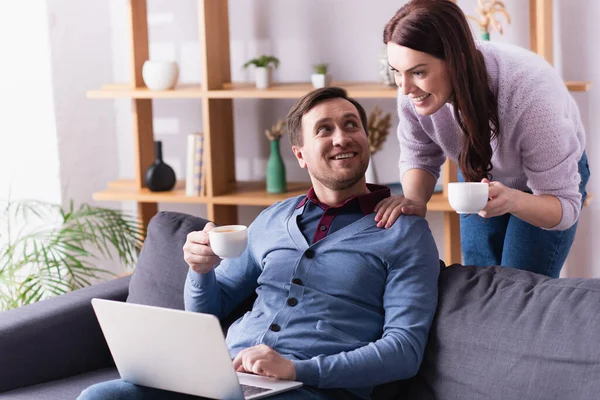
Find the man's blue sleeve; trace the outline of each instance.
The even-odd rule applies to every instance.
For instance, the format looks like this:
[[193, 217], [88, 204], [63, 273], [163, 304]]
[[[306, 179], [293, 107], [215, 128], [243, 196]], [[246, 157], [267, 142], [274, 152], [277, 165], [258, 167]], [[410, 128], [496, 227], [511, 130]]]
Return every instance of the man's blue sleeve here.
[[238, 305], [246, 299], [257, 288], [257, 280], [260, 274], [261, 270], [252, 255], [254, 230], [251, 225], [248, 232], [248, 246], [239, 258], [222, 260], [218, 267], [206, 274], [195, 273], [190, 267], [184, 287], [184, 300], [185, 310], [189, 311], [213, 314], [219, 318], [224, 318]]

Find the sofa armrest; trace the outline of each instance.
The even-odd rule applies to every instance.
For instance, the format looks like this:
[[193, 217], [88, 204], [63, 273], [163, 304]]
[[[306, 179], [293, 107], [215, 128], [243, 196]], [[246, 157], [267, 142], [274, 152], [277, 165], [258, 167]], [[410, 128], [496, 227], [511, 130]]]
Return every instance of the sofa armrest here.
[[123, 301], [127, 298], [130, 277], [128, 276], [84, 288], [36, 303], [1, 313], [0, 324], [0, 393], [5, 391], [66, 377], [109, 366], [114, 364], [91, 304], [91, 298], [100, 298]]

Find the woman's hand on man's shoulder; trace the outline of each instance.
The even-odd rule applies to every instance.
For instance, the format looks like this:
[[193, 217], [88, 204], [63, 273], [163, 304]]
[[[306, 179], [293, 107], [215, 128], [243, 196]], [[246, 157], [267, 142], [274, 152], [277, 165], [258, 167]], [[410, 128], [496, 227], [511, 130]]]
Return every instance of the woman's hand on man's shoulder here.
[[396, 195], [398, 196], [391, 196], [379, 202], [376, 206], [374, 211], [376, 212], [375, 220], [377, 223], [377, 227], [382, 228], [388, 228], [392, 226], [401, 214], [412, 215], [416, 215], [422, 217], [426, 217], [427, 207], [426, 203], [414, 201], [405, 197]]

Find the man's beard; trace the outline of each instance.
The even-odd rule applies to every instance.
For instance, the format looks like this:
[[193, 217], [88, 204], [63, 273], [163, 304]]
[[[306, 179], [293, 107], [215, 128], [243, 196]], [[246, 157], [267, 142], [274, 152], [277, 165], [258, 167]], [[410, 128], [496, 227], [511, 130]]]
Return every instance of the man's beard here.
[[310, 174], [313, 178], [321, 183], [326, 187], [331, 190], [345, 190], [350, 188], [360, 181], [364, 176], [366, 172], [368, 165], [362, 163], [356, 169], [353, 174], [347, 176], [341, 179], [336, 177], [331, 174], [324, 174], [319, 171], [312, 171], [311, 168], [308, 169]]

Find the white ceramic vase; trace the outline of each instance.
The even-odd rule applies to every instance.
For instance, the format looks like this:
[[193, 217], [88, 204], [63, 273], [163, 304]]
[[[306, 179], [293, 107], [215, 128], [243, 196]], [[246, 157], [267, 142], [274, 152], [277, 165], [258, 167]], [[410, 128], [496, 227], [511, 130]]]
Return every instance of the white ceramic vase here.
[[270, 87], [271, 81], [271, 71], [270, 67], [255, 67], [255, 80], [257, 89], [265, 89]]
[[176, 85], [179, 74], [179, 70], [177, 64], [173, 61], [168, 61], [148, 60], [144, 62], [142, 70], [142, 76], [145, 84], [148, 89], [156, 91], [173, 89]]
[[365, 174], [366, 182], [367, 183], [377, 184], [378, 182], [377, 172], [376, 171], [373, 157], [371, 156], [369, 160], [369, 164]]
[[328, 87], [331, 86], [331, 80], [332, 82], [331, 76], [328, 72], [327, 74], [312, 74], [311, 76], [311, 80], [312, 84], [315, 89], [320, 88]]

